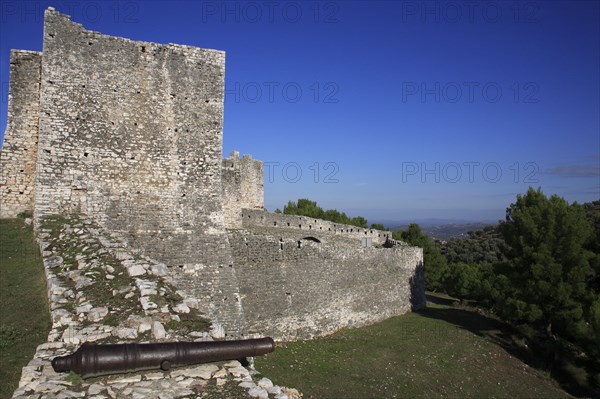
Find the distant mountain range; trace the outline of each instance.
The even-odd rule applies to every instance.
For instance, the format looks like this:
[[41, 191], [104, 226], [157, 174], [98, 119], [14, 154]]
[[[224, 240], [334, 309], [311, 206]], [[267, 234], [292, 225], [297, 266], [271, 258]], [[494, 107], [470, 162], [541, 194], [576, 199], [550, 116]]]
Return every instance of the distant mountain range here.
[[423, 220], [407, 222], [389, 221], [382, 220], [376, 221], [369, 220], [369, 223], [377, 223], [382, 224], [387, 228], [394, 231], [407, 229], [410, 223], [418, 223], [422, 231], [433, 239], [443, 240], [447, 240], [454, 237], [458, 238], [467, 236], [467, 231], [474, 231], [483, 229], [486, 226], [497, 224], [497, 221], [489, 221], [477, 222], [462, 220], [434, 219], [427, 219]]

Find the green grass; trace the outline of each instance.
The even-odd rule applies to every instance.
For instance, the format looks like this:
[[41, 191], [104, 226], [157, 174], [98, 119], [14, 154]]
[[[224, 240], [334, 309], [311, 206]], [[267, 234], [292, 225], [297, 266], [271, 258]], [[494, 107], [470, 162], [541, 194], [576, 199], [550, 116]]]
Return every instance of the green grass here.
[[389, 319], [381, 323], [363, 328], [344, 330], [326, 338], [284, 344], [273, 353], [256, 359], [256, 367], [277, 384], [296, 388], [303, 392], [305, 398], [447, 398], [559, 398], [570, 397], [547, 374], [526, 365], [508, 352], [502, 343], [509, 342], [498, 321], [450, 304], [441, 304], [443, 298], [434, 298], [438, 304], [430, 303], [425, 310]]
[[51, 326], [47, 300], [47, 292], [42, 260], [37, 245], [34, 240], [31, 226], [25, 226], [23, 219], [0, 219], [0, 382], [0, 398], [10, 398], [19, 381], [22, 367], [30, 361], [38, 344], [45, 343]]

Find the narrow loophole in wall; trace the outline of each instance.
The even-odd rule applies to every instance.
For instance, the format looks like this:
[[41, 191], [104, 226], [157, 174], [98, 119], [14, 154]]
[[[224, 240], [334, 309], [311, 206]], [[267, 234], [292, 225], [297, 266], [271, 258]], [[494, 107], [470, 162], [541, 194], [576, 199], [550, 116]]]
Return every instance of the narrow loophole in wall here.
[[312, 229], [312, 225], [309, 225], [309, 229]]
[[274, 222], [274, 226], [277, 226], [277, 222], [275, 220]]
[[141, 46], [141, 52], [146, 52], [146, 50], [145, 46]]
[[288, 228], [290, 225], [289, 221], [287, 224]]
[[302, 228], [302, 226], [303, 225], [299, 224], [299, 228]]
[[89, 153], [87, 152], [85, 152], [83, 153], [84, 157], [88, 157]]
[[299, 249], [300, 247], [301, 249], [301, 243], [300, 239], [297, 243]]

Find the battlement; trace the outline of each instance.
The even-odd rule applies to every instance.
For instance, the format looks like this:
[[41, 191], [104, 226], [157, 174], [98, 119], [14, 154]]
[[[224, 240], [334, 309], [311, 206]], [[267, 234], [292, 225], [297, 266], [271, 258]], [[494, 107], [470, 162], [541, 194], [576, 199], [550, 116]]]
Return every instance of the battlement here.
[[313, 236], [322, 241], [325, 237], [334, 235], [356, 240], [356, 247], [360, 247], [363, 238], [370, 238], [372, 243], [376, 245], [383, 245], [387, 239], [392, 239], [391, 232], [372, 229], [367, 229], [355, 226], [337, 223], [320, 219], [312, 218], [305, 216], [290, 215], [267, 212], [263, 210], [247, 209], [242, 209], [242, 226], [246, 229], [251, 230], [257, 227], [283, 230], [302, 231], [303, 235]]

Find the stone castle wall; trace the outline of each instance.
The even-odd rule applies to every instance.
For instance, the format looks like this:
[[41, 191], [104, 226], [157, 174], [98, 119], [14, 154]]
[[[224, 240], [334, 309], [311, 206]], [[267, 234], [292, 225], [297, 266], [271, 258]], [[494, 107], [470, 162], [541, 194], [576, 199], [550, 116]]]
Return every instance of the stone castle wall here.
[[242, 209], [242, 225], [245, 229], [266, 228], [276, 228], [286, 230], [298, 230], [299, 233], [308, 236], [313, 236], [321, 240], [325, 240], [332, 235], [340, 235], [349, 238], [353, 238], [357, 240], [358, 247], [361, 239], [367, 237], [372, 239], [372, 243], [378, 245], [382, 245], [388, 238], [391, 239], [391, 232], [372, 229], [367, 229], [349, 225], [336, 223], [320, 219], [303, 216], [290, 215], [266, 212], [262, 210], [248, 209]]
[[36, 222], [46, 215], [79, 213], [89, 217], [136, 252], [166, 265], [175, 287], [187, 298], [194, 298], [206, 316], [223, 326], [229, 337], [244, 337], [249, 333], [270, 334], [281, 339], [304, 338], [326, 334], [346, 326], [361, 326], [423, 306], [422, 250], [403, 245], [390, 249], [362, 246], [366, 238], [377, 247], [385, 243], [391, 233], [300, 216], [264, 212], [264, 172], [262, 162], [235, 153], [222, 160], [222, 140], [225, 57], [223, 52], [187, 46], [134, 41], [90, 31], [50, 8], [45, 13], [43, 53], [15, 52], [11, 61], [11, 95], [7, 133], [2, 152], [1, 210], [3, 218], [33, 208]]
[[331, 333], [343, 327], [357, 327], [370, 324], [423, 307], [425, 303], [422, 248], [402, 246], [394, 248], [351, 248], [306, 240], [297, 240], [263, 235], [241, 230], [230, 232], [230, 237], [249, 334], [264, 334], [283, 340], [306, 339]]
[[223, 209], [226, 228], [242, 228], [242, 209], [246, 208], [253, 209], [263, 209], [264, 205], [264, 171], [263, 162], [258, 160], [253, 160], [249, 154], [240, 159], [238, 151], [233, 151], [229, 158], [223, 159], [222, 166], [222, 179]]
[[[113, 37], [86, 30], [63, 14], [48, 9], [45, 16], [40, 107], [40, 133], [35, 210], [36, 218], [49, 214], [79, 212], [90, 216], [108, 230], [116, 232], [146, 255], [165, 263], [172, 269], [179, 288], [200, 300], [214, 318], [219, 320], [232, 335], [243, 334], [244, 326], [241, 304], [234, 301], [238, 285], [232, 265], [232, 256], [224, 226], [221, 192], [222, 132], [224, 81], [224, 52], [171, 44], [165, 45]], [[201, 281], [190, 281], [190, 275]]]
[[7, 125], [4, 136], [4, 142], [0, 156], [0, 218], [15, 217], [21, 212], [26, 211], [33, 212], [34, 204], [36, 161], [37, 157], [39, 109], [40, 81], [42, 58], [42, 54], [38, 52], [24, 51], [11, 51], [10, 60], [10, 80]]

